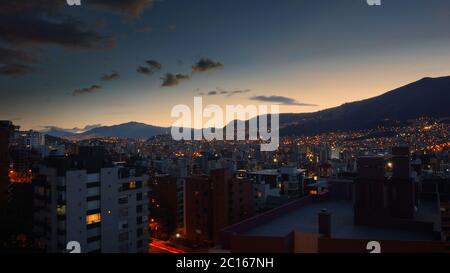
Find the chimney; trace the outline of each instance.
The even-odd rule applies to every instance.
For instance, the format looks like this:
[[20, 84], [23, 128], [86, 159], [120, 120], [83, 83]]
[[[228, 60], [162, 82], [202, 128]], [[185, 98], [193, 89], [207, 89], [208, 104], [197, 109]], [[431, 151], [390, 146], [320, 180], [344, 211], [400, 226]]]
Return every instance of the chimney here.
[[328, 238], [331, 237], [331, 213], [327, 212], [327, 209], [322, 209], [320, 213], [319, 211], [318, 217], [319, 216], [318, 224], [319, 228], [319, 233]]

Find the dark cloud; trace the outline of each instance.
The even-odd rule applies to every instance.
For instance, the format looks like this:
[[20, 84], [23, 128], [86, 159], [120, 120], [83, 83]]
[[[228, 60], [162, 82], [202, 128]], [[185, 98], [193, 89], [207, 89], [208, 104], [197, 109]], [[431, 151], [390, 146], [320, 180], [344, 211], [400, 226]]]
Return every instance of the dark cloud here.
[[77, 89], [72, 92], [72, 95], [75, 96], [86, 94], [91, 94], [96, 92], [100, 90], [102, 87], [98, 85], [92, 85], [92, 86], [80, 89]]
[[282, 96], [254, 96], [249, 99], [257, 101], [274, 103], [283, 105], [298, 106], [316, 106], [318, 105], [314, 104], [301, 103], [294, 99]]
[[36, 62], [36, 60], [35, 56], [21, 50], [13, 49], [2, 47], [0, 47], [0, 63], [13, 63], [17, 61], [21, 63], [32, 64]]
[[146, 63], [146, 67], [141, 65], [137, 68], [137, 72], [142, 74], [151, 75], [158, 71], [162, 68], [162, 66], [158, 61], [154, 60], [148, 60], [144, 63]]
[[145, 62], [147, 63], [146, 64], [151, 68], [156, 71], [156, 70], [160, 70], [162, 67], [162, 66], [158, 61], [154, 60], [149, 60]]
[[151, 7], [155, 1], [153, 0], [89, 0], [88, 3], [97, 6], [109, 9], [115, 12], [129, 15], [134, 17], [138, 17], [145, 9]]
[[218, 62], [216, 62], [208, 58], [202, 58], [196, 63], [195, 63], [192, 67], [193, 72], [205, 72], [209, 70], [221, 68], [224, 66], [222, 63]]
[[34, 71], [35, 70], [31, 67], [25, 65], [17, 64], [6, 64], [1, 66], [0, 67], [0, 75], [11, 76], [17, 76], [29, 73]]
[[232, 96], [238, 94], [242, 94], [251, 92], [251, 90], [249, 89], [245, 89], [241, 90], [235, 90], [227, 91], [228, 96]]
[[8, 44], [25, 46], [44, 45], [49, 44], [72, 48], [91, 48], [109, 45], [112, 43], [110, 39], [92, 30], [86, 30], [81, 22], [63, 15], [62, 9], [65, 5], [65, 1], [53, 0], [38, 0], [34, 1], [22, 0], [17, 0], [13, 1], [7, 0], [0, 0], [0, 41]]
[[24, 46], [51, 45], [56, 45], [68, 48], [107, 48], [113, 45], [113, 40], [94, 31], [84, 29], [80, 22], [70, 19], [49, 19], [36, 16], [2, 16], [0, 19], [0, 41], [8, 44]]
[[108, 81], [115, 80], [120, 78], [120, 74], [118, 72], [114, 71], [110, 74], [106, 74], [102, 75], [101, 80], [104, 81]]
[[186, 80], [190, 79], [189, 75], [179, 74], [166, 73], [161, 79], [164, 82], [160, 85], [163, 87], [170, 87], [178, 85], [181, 80]]
[[[63, 10], [66, 6], [66, 1], [62, 0], [0, 0], [0, 44], [9, 48], [14, 49], [21, 47], [23, 51], [27, 51], [35, 47], [40, 47], [50, 45], [60, 46], [66, 48], [77, 48], [100, 49], [111, 48], [114, 44], [114, 40], [110, 37], [102, 34], [93, 29], [87, 27], [81, 22], [65, 15]], [[82, 0], [83, 6], [102, 8], [114, 12], [137, 17], [147, 8], [152, 6], [155, 0]], [[0, 75], [19, 75], [33, 71], [32, 63], [23, 60], [19, 54], [12, 54], [6, 62], [4, 57], [0, 57]], [[14, 60], [14, 56], [19, 57]]]
[[29, 65], [36, 63], [36, 58], [32, 55], [24, 51], [2, 47], [0, 47], [0, 75], [11, 76], [15, 76], [25, 74], [33, 71], [33, 68]]
[[37, 13], [53, 13], [61, 8], [65, 5], [65, 1], [55, 0], [36, 0], [32, 1], [28, 0], [0, 0], [0, 15], [16, 14]]
[[[207, 95], [209, 96], [220, 95], [218, 94], [223, 95], [232, 96], [236, 94], [242, 94], [247, 93], [252, 91], [250, 89], [236, 90], [225, 90], [220, 88], [216, 88], [218, 89], [208, 92]], [[204, 95], [204, 93], [199, 93], [199, 95]]]
[[144, 74], [152, 74], [150, 68], [142, 66], [138, 66], [137, 70], [135, 70], [139, 73]]
[[[31, 54], [25, 52], [31, 51], [36, 47], [40, 47], [50, 45], [60, 46], [66, 48], [107, 48], [113, 46], [113, 40], [109, 37], [103, 35], [93, 30], [86, 29], [81, 22], [68, 17], [63, 14], [62, 9], [66, 5], [65, 1], [55, 0], [38, 0], [34, 1], [22, 0], [0, 0], [0, 44], [10, 50], [16, 50], [15, 54], [11, 54], [7, 62], [4, 57], [0, 57], [0, 75], [20, 75], [34, 70], [31, 65], [37, 63], [36, 57], [32, 62], [23, 58], [23, 56]], [[22, 51], [18, 54], [18, 47]]]

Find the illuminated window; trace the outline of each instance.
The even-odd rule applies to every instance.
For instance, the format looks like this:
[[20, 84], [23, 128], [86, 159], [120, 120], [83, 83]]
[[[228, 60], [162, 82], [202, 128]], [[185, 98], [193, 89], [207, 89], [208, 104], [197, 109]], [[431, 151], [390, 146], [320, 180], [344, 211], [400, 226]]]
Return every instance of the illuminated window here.
[[57, 215], [65, 215], [66, 211], [66, 206], [64, 205], [60, 206], [57, 206]]
[[130, 181], [129, 184], [129, 189], [135, 189], [136, 187], [136, 181]]
[[101, 221], [101, 217], [100, 213], [96, 213], [96, 214], [87, 215], [86, 218], [86, 223], [88, 224], [92, 224], [99, 223]]
[[311, 195], [317, 195], [318, 194], [317, 190], [312, 190], [308, 193]]

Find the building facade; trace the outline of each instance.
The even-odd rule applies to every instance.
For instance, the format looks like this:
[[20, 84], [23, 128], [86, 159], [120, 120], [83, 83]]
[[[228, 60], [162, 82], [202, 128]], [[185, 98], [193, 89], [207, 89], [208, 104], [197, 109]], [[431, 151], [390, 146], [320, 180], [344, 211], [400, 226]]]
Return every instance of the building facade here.
[[228, 169], [218, 169], [210, 171], [210, 175], [188, 177], [186, 180], [185, 189], [186, 193], [185, 210], [186, 235], [187, 239], [199, 243], [217, 243], [220, 239], [220, 230], [226, 226], [243, 220], [254, 215], [254, 209], [253, 190], [251, 181], [245, 178], [237, 178]]
[[0, 121], [0, 204], [7, 201], [8, 197], [9, 173], [9, 166], [10, 162], [9, 151], [10, 139], [12, 138], [14, 131], [18, 129], [18, 127], [14, 126], [11, 121]]
[[148, 211], [148, 194], [147, 179], [145, 175], [130, 167], [114, 165], [93, 169], [86, 165], [82, 161], [63, 158], [56, 158], [39, 167], [39, 174], [33, 182], [34, 192], [34, 232], [42, 247], [48, 252], [57, 253], [66, 251], [67, 242], [75, 241], [79, 243], [82, 253], [96, 252], [115, 253], [132, 253], [147, 252], [148, 246], [148, 227], [147, 223]]

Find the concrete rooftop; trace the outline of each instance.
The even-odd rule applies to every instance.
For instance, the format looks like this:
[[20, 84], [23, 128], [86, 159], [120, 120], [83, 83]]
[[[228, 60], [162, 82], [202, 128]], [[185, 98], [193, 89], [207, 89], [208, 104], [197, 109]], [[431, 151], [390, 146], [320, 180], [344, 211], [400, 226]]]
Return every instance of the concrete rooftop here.
[[[362, 239], [393, 240], [412, 240], [427, 241], [434, 240], [433, 232], [420, 232], [362, 226], [355, 226], [353, 223], [353, 207], [350, 202], [342, 201], [327, 201], [323, 202], [310, 204], [283, 215], [273, 220], [260, 225], [244, 233], [245, 235], [264, 236], [284, 236], [295, 230], [314, 233], [318, 232], [318, 213], [325, 208], [328, 212], [332, 213], [332, 233], [330, 237], [344, 239]], [[421, 210], [417, 214], [420, 220], [434, 221], [437, 214], [431, 203], [426, 203], [421, 206]]]

